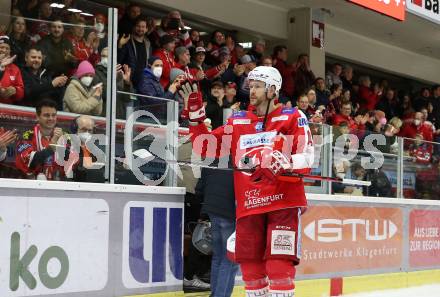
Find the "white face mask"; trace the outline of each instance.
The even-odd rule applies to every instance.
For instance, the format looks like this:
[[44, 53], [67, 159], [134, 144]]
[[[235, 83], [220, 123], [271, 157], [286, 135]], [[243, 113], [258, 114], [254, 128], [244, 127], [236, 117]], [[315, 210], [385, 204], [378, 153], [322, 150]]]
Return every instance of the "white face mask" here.
[[95, 30], [99, 33], [103, 32], [105, 28], [105, 25], [103, 23], [99, 23], [99, 22], [95, 24]]
[[82, 133], [78, 133], [79, 139], [80, 137], [81, 142], [85, 144], [86, 143], [92, 138], [92, 135], [88, 132], [84, 132]]
[[80, 79], [81, 83], [88, 87], [90, 86], [93, 80], [93, 77], [87, 76], [85, 76]]
[[419, 119], [415, 119], [414, 122], [415, 125], [418, 126], [420, 125], [421, 121]]
[[103, 57], [101, 60], [100, 64], [106, 68], [107, 68], [108, 64], [108, 59], [107, 57]]
[[155, 77], [159, 79], [161, 77], [163, 69], [163, 67], [154, 67], [152, 70], [153, 73]]

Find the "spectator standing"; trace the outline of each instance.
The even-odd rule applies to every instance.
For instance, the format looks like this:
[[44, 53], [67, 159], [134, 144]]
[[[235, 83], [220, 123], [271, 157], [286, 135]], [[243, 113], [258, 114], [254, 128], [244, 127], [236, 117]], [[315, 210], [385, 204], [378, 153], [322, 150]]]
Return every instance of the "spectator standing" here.
[[431, 101], [430, 96], [430, 92], [429, 88], [425, 88], [427, 87], [421, 89], [420, 94], [414, 101], [413, 104], [413, 106], [416, 111], [420, 111], [423, 108], [428, 108], [428, 105]]
[[317, 98], [316, 104], [319, 106], [322, 105], [327, 108], [327, 107], [330, 102], [329, 97], [330, 95], [326, 87], [324, 79], [320, 77], [318, 77], [315, 81], [314, 85], [315, 85], [316, 98]]
[[250, 92], [248, 75], [250, 71], [252, 71], [256, 66], [256, 62], [255, 57], [248, 55], [246, 55], [241, 58], [240, 62], [244, 65], [244, 71], [242, 75], [238, 78], [238, 89], [237, 98], [240, 102], [244, 102], [245, 103], [249, 102], [249, 98]]
[[[55, 154], [56, 146], [62, 144], [58, 141], [64, 134], [62, 129], [57, 126], [57, 114], [56, 103], [50, 100], [41, 100], [36, 108], [36, 114], [37, 124], [30, 130], [24, 132], [16, 146], [16, 166], [21, 171], [30, 179], [59, 180], [63, 179], [65, 175], [63, 167], [60, 166], [62, 160]], [[63, 159], [66, 160], [66, 155]]]
[[56, 102], [59, 110], [62, 106], [62, 97], [68, 78], [67, 76], [63, 75], [53, 78], [46, 69], [42, 68], [43, 60], [43, 55], [40, 49], [33, 47], [26, 52], [25, 62], [26, 60], [26, 66], [22, 69], [22, 74], [24, 85], [24, 104], [30, 106], [36, 106], [37, 102], [43, 99], [48, 98]]
[[98, 51], [99, 43], [99, 39], [97, 36], [96, 32], [90, 32], [87, 37], [87, 41], [84, 37], [85, 35], [85, 30], [86, 24], [84, 20], [79, 20], [75, 22], [75, 25], [71, 29], [71, 34], [68, 35], [67, 38], [72, 44], [73, 50], [73, 54], [77, 61], [79, 62], [87, 60], [94, 66], [100, 59]]
[[[93, 86], [102, 83], [102, 90], [103, 88], [102, 99], [103, 103], [101, 116], [106, 116], [107, 88], [107, 79], [108, 57], [108, 48], [105, 48], [100, 52], [101, 60], [97, 65], [95, 69], [95, 75], [92, 84]], [[129, 93], [135, 93], [131, 82], [131, 70], [128, 65], [124, 65], [116, 64], [117, 82], [117, 90], [123, 91]], [[116, 117], [119, 119], [126, 119], [126, 111], [127, 105], [131, 100], [130, 95], [122, 94], [118, 93], [116, 103]]]
[[359, 79], [359, 100], [360, 108], [366, 109], [369, 110], [374, 110], [378, 101], [378, 99], [381, 94], [377, 88], [376, 87], [373, 91], [370, 87], [371, 85], [371, 79], [367, 76], [361, 76]]
[[147, 19], [139, 17], [135, 21], [135, 25], [133, 29], [131, 38], [123, 37], [119, 39], [118, 46], [118, 63], [128, 65], [132, 71], [132, 82], [135, 89], [137, 89], [139, 83], [143, 75], [143, 71], [148, 64], [148, 60], [151, 55], [151, 50], [150, 41], [147, 39], [146, 34], [148, 30], [147, 23]]
[[24, 95], [24, 86], [20, 69], [13, 63], [16, 57], [16, 56], [11, 57], [10, 54], [11, 50], [10, 45], [10, 41], [8, 36], [0, 36], [0, 103], [13, 104], [17, 104], [23, 99]]
[[208, 98], [206, 106], [206, 114], [207, 118], [211, 119], [211, 124], [213, 129], [222, 126], [224, 122], [223, 115], [223, 110], [225, 103], [225, 92], [223, 83], [220, 81], [214, 81], [211, 85], [211, 92]]
[[266, 56], [261, 59], [261, 66], [273, 67], [273, 60], [271, 56]]
[[265, 53], [266, 46], [266, 42], [263, 40], [261, 39], [254, 43], [251, 49], [248, 53], [250, 55], [254, 56], [257, 62], [260, 63]]
[[11, 54], [17, 56], [15, 63], [20, 68], [25, 65], [25, 53], [27, 49], [32, 45], [30, 37], [27, 33], [25, 19], [22, 17], [15, 17], [12, 21], [8, 30], [8, 35], [10, 40]]
[[378, 110], [382, 110], [385, 114], [387, 119], [390, 119], [395, 116], [398, 108], [398, 105], [397, 100], [395, 96], [395, 90], [390, 88], [386, 91], [384, 98], [383, 96], [380, 101], [377, 105], [376, 108]]
[[118, 33], [120, 37], [123, 37], [124, 35], [128, 35], [132, 34], [132, 31], [135, 26], [135, 23], [138, 18], [141, 14], [141, 8], [138, 4], [132, 3], [128, 6], [128, 7], [125, 13], [121, 19], [118, 24]]
[[313, 84], [315, 80], [315, 76], [313, 72], [310, 67], [309, 56], [306, 54], [300, 54], [298, 57], [296, 66], [295, 81], [294, 83], [295, 87], [295, 91], [294, 93], [296, 97], [303, 95]]
[[235, 202], [233, 172], [222, 170], [203, 169], [202, 174], [196, 189], [199, 192], [203, 193], [203, 200], [202, 213], [207, 213], [211, 221], [212, 245], [211, 280], [211, 297], [227, 297], [231, 296], [235, 281], [235, 277], [238, 270], [238, 265], [230, 261], [227, 257], [227, 252], [226, 248], [228, 239], [235, 230]]
[[204, 44], [203, 40], [200, 39], [200, 33], [199, 31], [195, 29], [191, 29], [189, 32], [189, 36], [191, 40], [192, 46], [196, 48], [199, 47], [204, 47]]
[[341, 78], [343, 89], [350, 90], [351, 93], [353, 90], [353, 68], [349, 65], [345, 65], [342, 72]]
[[65, 92], [63, 101], [64, 111], [98, 116], [101, 115], [103, 105], [102, 96], [103, 88], [102, 84], [91, 86], [95, 75], [95, 70], [89, 61], [81, 61], [75, 74], [70, 81]]
[[161, 77], [160, 82], [163, 88], [165, 88], [169, 85], [170, 81], [170, 73], [171, 69], [176, 67], [176, 63], [174, 59], [175, 39], [170, 35], [165, 35], [160, 38], [160, 44], [161, 48], [155, 51], [152, 55], [159, 57], [163, 64], [163, 69]]
[[425, 123], [423, 120], [423, 114], [420, 112], [416, 112], [413, 119], [409, 119], [405, 121], [399, 134], [399, 136], [409, 138], [415, 138], [416, 134], [421, 134], [424, 140], [429, 141], [433, 141], [433, 127], [431, 123]]
[[225, 35], [219, 30], [217, 30], [213, 32], [211, 36], [211, 40], [208, 44], [207, 49], [208, 54], [209, 54], [207, 58], [207, 63], [211, 65], [215, 65], [219, 63], [219, 56], [220, 54], [219, 49], [225, 45], [226, 40]]
[[288, 54], [287, 47], [282, 45], [274, 46], [273, 53], [273, 61], [274, 67], [278, 69], [282, 77], [282, 85], [281, 92], [279, 98], [280, 102], [285, 103], [293, 98], [295, 89], [294, 81], [295, 73], [295, 67], [292, 65], [288, 65], [287, 62]]
[[53, 13], [51, 5], [51, 1], [47, 0], [42, 0], [44, 1], [39, 1], [38, 8], [38, 15], [33, 23], [31, 23], [31, 27], [30, 34], [31, 32], [33, 42], [37, 42], [46, 36], [50, 34], [50, 23], [53, 19]]
[[404, 93], [403, 98], [402, 98], [397, 111], [397, 115], [402, 119], [404, 120], [405, 119], [412, 118], [415, 112], [415, 111], [412, 105], [412, 101], [410, 95]]
[[46, 57], [45, 62], [46, 69], [49, 71], [52, 76], [66, 75], [69, 76], [79, 63], [73, 54], [73, 48], [71, 42], [64, 38], [64, 26], [61, 20], [58, 19], [53, 21], [50, 25], [50, 34], [46, 36], [38, 43], [38, 47], [41, 48], [42, 54]]
[[334, 63], [332, 66], [331, 70], [327, 72], [326, 76], [325, 81], [327, 88], [329, 88], [334, 84], [338, 84], [342, 85], [341, 75], [342, 73], [342, 65], [338, 63]]
[[355, 122], [350, 115], [351, 115], [352, 107], [350, 102], [343, 102], [341, 108], [340, 113], [339, 113], [334, 116], [332, 120], [332, 124], [336, 126], [345, 121], [348, 125], [349, 130], [354, 130], [358, 127], [357, 126]]

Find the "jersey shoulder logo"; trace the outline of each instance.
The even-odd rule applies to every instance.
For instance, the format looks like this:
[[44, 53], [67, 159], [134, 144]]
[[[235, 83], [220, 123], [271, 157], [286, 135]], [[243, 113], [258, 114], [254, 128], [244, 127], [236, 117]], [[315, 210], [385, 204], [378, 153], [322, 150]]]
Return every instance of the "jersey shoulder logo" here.
[[18, 154], [19, 153], [21, 153], [25, 150], [33, 146], [29, 143], [23, 143], [19, 145], [17, 149]]
[[282, 109], [281, 114], [293, 114], [296, 110], [296, 108], [288, 108], [286, 107]]
[[29, 140], [33, 138], [33, 136], [34, 132], [32, 130], [28, 130], [24, 132], [22, 136], [23, 139], [25, 140]]
[[298, 119], [298, 125], [299, 127], [303, 127], [307, 125], [308, 125], [308, 121], [307, 118], [301, 117], [299, 118]]
[[246, 111], [236, 111], [235, 113], [234, 111], [231, 117], [232, 118], [241, 118], [246, 117], [247, 113]]

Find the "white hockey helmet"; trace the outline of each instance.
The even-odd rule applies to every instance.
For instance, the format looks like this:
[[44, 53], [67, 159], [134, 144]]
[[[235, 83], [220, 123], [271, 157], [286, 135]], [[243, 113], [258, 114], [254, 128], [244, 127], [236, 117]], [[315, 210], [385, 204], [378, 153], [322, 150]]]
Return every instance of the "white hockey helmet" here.
[[268, 66], [258, 66], [251, 71], [249, 72], [248, 77], [249, 80], [253, 80], [265, 82], [267, 90], [271, 86], [275, 86], [276, 92], [278, 94], [281, 88], [282, 82], [282, 78], [280, 73], [276, 68]]

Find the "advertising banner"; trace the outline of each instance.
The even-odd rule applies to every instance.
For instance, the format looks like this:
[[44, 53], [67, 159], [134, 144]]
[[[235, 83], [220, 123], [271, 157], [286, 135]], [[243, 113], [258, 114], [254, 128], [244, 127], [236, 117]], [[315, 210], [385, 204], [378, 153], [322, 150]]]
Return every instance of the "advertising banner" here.
[[353, 271], [387, 268], [399, 268], [402, 264], [402, 229], [403, 219], [402, 210], [398, 208], [329, 206], [311, 206], [302, 217], [302, 225], [303, 231], [301, 264], [298, 268], [299, 273], [307, 275], [330, 273], [341, 273]]
[[[394, 18], [401, 21], [405, 21], [405, 0], [349, 0], [349, 1], [365, 7], [380, 13]], [[407, 0], [406, 2], [411, 1]]]
[[57, 294], [101, 290], [107, 285], [108, 269], [109, 221], [109, 208], [107, 202], [97, 199], [30, 197], [20, 197], [0, 196], [0, 296], [29, 296]]
[[138, 288], [148, 288], [164, 286], [182, 285], [183, 277], [183, 235], [182, 231], [183, 219], [183, 203], [161, 202], [146, 202], [134, 201], [127, 203], [124, 209], [123, 222], [122, 278], [124, 286], [131, 289]]
[[415, 209], [410, 212], [409, 225], [409, 260], [411, 268], [427, 267], [431, 267], [440, 265], [440, 210], [419, 210]]
[[439, 0], [406, 0], [406, 2], [407, 10], [419, 16], [429, 20], [436, 23], [440, 24], [440, 10], [439, 6], [440, 6]]

